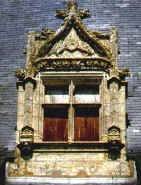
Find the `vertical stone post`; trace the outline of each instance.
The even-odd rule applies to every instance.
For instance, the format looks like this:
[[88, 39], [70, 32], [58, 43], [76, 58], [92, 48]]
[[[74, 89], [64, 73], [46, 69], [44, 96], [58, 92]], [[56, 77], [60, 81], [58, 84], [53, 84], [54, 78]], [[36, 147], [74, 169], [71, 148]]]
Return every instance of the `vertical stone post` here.
[[36, 88], [33, 94], [34, 94], [33, 97], [33, 123], [32, 127], [34, 128], [34, 141], [38, 142], [42, 142], [43, 130], [44, 113], [43, 112], [44, 110], [42, 106], [43, 105], [45, 104], [45, 89], [44, 89], [45, 87], [41, 79], [39, 78], [41, 77], [37, 77], [36, 80]]
[[111, 120], [111, 125], [108, 126], [114, 126], [112, 125], [119, 127], [118, 119], [119, 117], [119, 112], [118, 108], [119, 102], [119, 96], [118, 98], [119, 92], [119, 86], [117, 82], [113, 80], [110, 84], [110, 104]]
[[125, 146], [121, 151], [121, 158], [124, 160], [126, 160], [126, 149], [127, 145], [126, 140], [126, 84], [123, 84], [123, 82], [119, 92], [119, 116], [118, 120], [120, 129], [121, 129], [121, 141]]
[[74, 139], [74, 111], [73, 102], [73, 98], [74, 88], [75, 88], [72, 79], [71, 82], [69, 86], [69, 93], [70, 101], [69, 99], [70, 103], [69, 112], [68, 111], [69, 116], [68, 131], [68, 141], [71, 143]]
[[32, 128], [32, 124], [33, 110], [33, 92], [35, 85], [35, 80], [33, 80], [33, 79], [29, 77], [30, 78], [26, 78], [24, 82], [25, 89], [24, 104], [24, 126], [28, 126]]
[[100, 136], [99, 134], [100, 138], [98, 139], [103, 140], [104, 135], [103, 137], [104, 133], [104, 89], [105, 91], [104, 87], [104, 83], [102, 78], [101, 84], [99, 86], [100, 102], [101, 104], [102, 105], [99, 110], [99, 118], [100, 118], [99, 122]]
[[28, 31], [27, 40], [26, 57], [26, 68], [30, 68], [31, 64], [31, 59], [32, 55], [36, 54], [33, 52], [35, 52], [35, 48], [33, 46], [35, 41], [35, 37], [36, 33], [34, 31], [30, 31], [29, 33]]
[[110, 30], [111, 34], [110, 41], [112, 52], [112, 62], [116, 70], [118, 67], [117, 63], [118, 51], [118, 33], [116, 27], [112, 27]]
[[20, 130], [23, 128], [24, 124], [24, 94], [23, 81], [19, 81], [17, 82], [18, 94], [18, 100], [17, 104], [18, 102], [17, 109], [17, 124], [16, 139], [16, 143], [19, 144], [19, 138]]
[[106, 78], [104, 74], [104, 76], [102, 82], [100, 86], [101, 90], [101, 104], [102, 106], [100, 108], [101, 116], [100, 116], [102, 120], [100, 124], [101, 140], [106, 142], [107, 140], [107, 133], [110, 122], [111, 117], [110, 110], [110, 96], [109, 91], [107, 87], [107, 76]]

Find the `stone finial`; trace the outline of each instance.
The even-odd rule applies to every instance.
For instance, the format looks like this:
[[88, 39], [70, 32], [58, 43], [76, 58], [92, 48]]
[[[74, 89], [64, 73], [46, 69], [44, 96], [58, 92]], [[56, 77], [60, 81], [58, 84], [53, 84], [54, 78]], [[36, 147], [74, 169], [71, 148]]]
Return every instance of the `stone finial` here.
[[68, 9], [70, 9], [74, 7], [76, 10], [78, 8], [78, 4], [77, 4], [76, 0], [69, 0], [67, 5]]
[[67, 4], [67, 9], [63, 10], [57, 10], [56, 13], [56, 17], [60, 18], [61, 19], [69, 18], [74, 17], [78, 17], [82, 19], [86, 18], [90, 16], [90, 13], [88, 9], [78, 9], [78, 5], [76, 0], [69, 0]]

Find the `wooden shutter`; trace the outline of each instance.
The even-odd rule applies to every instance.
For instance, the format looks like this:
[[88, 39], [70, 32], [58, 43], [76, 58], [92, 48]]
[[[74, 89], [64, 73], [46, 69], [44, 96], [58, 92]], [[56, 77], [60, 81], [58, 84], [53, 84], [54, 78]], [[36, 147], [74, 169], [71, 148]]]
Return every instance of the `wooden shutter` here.
[[45, 111], [44, 123], [43, 134], [43, 140], [46, 141], [67, 141], [68, 135], [68, 124], [67, 113], [67, 109], [61, 108], [51, 108], [53, 109], [47, 108]]
[[98, 110], [97, 110], [93, 108], [76, 108], [75, 113], [75, 125], [74, 130], [75, 136], [75, 141], [98, 141], [99, 139], [99, 121]]

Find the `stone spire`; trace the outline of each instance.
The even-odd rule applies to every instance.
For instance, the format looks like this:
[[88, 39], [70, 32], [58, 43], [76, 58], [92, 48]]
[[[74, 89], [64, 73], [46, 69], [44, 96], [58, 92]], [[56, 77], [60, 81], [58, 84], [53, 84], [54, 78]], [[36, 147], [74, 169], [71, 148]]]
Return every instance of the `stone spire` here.
[[64, 19], [69, 18], [69, 19], [73, 17], [78, 17], [82, 19], [86, 18], [90, 16], [90, 13], [88, 9], [78, 9], [78, 5], [76, 0], [69, 0], [67, 3], [67, 9], [61, 10], [57, 10], [56, 13], [56, 17], [61, 18], [59, 19]]

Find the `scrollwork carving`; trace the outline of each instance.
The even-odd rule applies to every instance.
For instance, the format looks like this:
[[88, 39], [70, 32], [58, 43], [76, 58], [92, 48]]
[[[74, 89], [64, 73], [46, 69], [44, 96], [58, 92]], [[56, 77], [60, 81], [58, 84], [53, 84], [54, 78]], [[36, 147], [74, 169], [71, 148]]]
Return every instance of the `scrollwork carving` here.
[[94, 59], [89, 60], [85, 59], [87, 60], [73, 60], [69, 59], [69, 60], [62, 59], [58, 60], [53, 59], [51, 60], [41, 60], [40, 62], [34, 63], [35, 67], [38, 71], [43, 71], [60, 70], [98, 70], [100, 69], [108, 72], [109, 68], [110, 64], [111, 66], [110, 62], [102, 60], [98, 59], [100, 60], [92, 60]]
[[108, 140], [109, 142], [116, 141], [120, 141], [120, 129], [118, 127], [114, 126], [113, 126], [109, 128], [108, 131]]
[[20, 135], [20, 142], [31, 142], [32, 144], [34, 137], [34, 132], [33, 128], [29, 127], [30, 126], [26, 126], [22, 128]]

